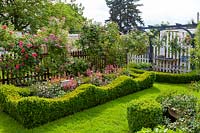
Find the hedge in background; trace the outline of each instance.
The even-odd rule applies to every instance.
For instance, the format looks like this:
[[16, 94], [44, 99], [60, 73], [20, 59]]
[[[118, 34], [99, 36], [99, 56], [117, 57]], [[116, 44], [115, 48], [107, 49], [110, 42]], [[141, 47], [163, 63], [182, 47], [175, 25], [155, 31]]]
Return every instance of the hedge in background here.
[[[199, 81], [200, 79], [200, 74], [196, 73], [198, 72], [193, 71], [189, 73], [178, 74], [170, 73], [159, 72], [155, 72], [156, 76], [156, 80], [154, 81], [158, 82], [171, 83], [178, 84], [187, 83], [191, 83], [193, 81]], [[146, 72], [145, 70], [133, 69], [135, 68], [130, 68], [130, 72], [131, 71], [135, 73], [142, 73]]]
[[131, 133], [141, 130], [143, 127], [148, 128], [153, 128], [158, 125], [161, 124], [162, 124], [163, 117], [163, 113], [161, 104], [160, 104], [153, 99], [149, 100], [145, 99], [142, 99], [138, 100], [134, 100], [132, 101], [127, 109], [127, 117], [128, 121], [129, 129]]
[[194, 71], [193, 72], [182, 74], [165, 73], [161, 72], [158, 72], [154, 73], [156, 74], [156, 82], [160, 82], [173, 83], [177, 84], [182, 83], [191, 83], [193, 81], [199, 81], [200, 79], [200, 75], [198, 74]]
[[95, 86], [91, 84], [85, 84], [78, 87], [75, 91], [71, 92], [60, 98], [56, 98], [52, 99], [35, 97], [27, 97], [31, 93], [23, 89], [8, 85], [4, 85], [0, 87], [0, 103], [3, 107], [3, 111], [7, 113], [13, 117], [21, 123], [24, 127], [28, 128], [32, 128], [40, 125], [57, 119], [74, 113], [106, 102], [117, 98], [123, 96], [145, 89], [144, 87], [149, 87], [153, 86], [153, 82], [155, 78], [154, 73], [149, 72], [145, 72], [138, 77], [134, 79], [130, 77], [126, 76], [120, 76], [110, 84], [106, 86], [100, 87]]

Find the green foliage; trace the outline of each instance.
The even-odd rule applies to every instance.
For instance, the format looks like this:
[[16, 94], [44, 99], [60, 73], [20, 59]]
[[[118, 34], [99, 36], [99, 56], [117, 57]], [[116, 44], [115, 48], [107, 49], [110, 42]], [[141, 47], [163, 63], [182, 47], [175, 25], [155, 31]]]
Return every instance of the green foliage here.
[[0, 47], [7, 48], [8, 50], [11, 46], [11, 43], [13, 43], [15, 38], [16, 38], [16, 36], [13, 31], [14, 29], [15, 28], [11, 25], [7, 26], [7, 25], [0, 24]]
[[20, 0], [16, 1], [10, 0], [5, 0], [7, 1], [2, 0], [0, 3], [0, 21], [6, 24], [11, 23], [14, 25], [15, 30], [21, 31], [24, 29], [28, 29], [28, 26], [32, 32], [34, 32], [40, 27], [48, 23], [48, 15], [47, 8], [49, 5], [49, 4], [48, 0], [28, 0], [30, 1]]
[[161, 105], [153, 99], [142, 99], [138, 100], [134, 100], [132, 101], [127, 109], [127, 116], [129, 127], [130, 133], [138, 131], [142, 129], [142, 127], [146, 127], [153, 128], [158, 125], [163, 123], [162, 122], [163, 118], [162, 117], [163, 114]]
[[149, 37], [146, 32], [143, 32], [138, 30], [134, 30], [130, 32], [129, 33], [122, 36], [122, 40], [124, 47], [128, 49], [128, 52], [130, 52], [136, 55], [141, 55], [146, 53], [149, 46]]
[[103, 26], [98, 25], [90, 23], [85, 25], [84, 24], [80, 38], [77, 43], [81, 48], [84, 51], [90, 56], [89, 61], [94, 65], [95, 60], [101, 57], [105, 59], [105, 63], [106, 65], [113, 64], [121, 65], [124, 64], [125, 60], [125, 51], [121, 44], [121, 41], [117, 25], [114, 23], [108, 23], [107, 25]]
[[159, 126], [153, 129], [153, 130], [150, 128], [142, 128], [142, 130], [137, 132], [138, 133], [185, 133], [183, 131], [179, 130], [174, 131], [169, 129], [164, 126]]
[[140, 69], [147, 70], [148, 70], [153, 66], [149, 63], [129, 63], [127, 67], [130, 68]]
[[[53, 99], [42, 98], [36, 97], [21, 97], [18, 92], [14, 89], [9, 89], [10, 86], [6, 86], [4, 85], [0, 87], [0, 102], [3, 106], [3, 110], [19, 121], [21, 123], [27, 128], [32, 128], [40, 125], [57, 119], [74, 113], [80, 111], [106, 102], [117, 98], [140, 90], [140, 87], [136, 80], [126, 76], [121, 76], [113, 81], [112, 83], [106, 86], [101, 87], [97, 87], [93, 85], [89, 84], [84, 84], [78, 87], [74, 92], [68, 93], [62, 97]], [[151, 73], [144, 73], [148, 79]], [[148, 86], [153, 86], [151, 85], [145, 85]], [[152, 82], [147, 82], [150, 83]]]
[[62, 19], [64, 17], [66, 18], [64, 23], [64, 27], [67, 28], [69, 28], [69, 32], [72, 33], [76, 33], [80, 31], [83, 26], [85, 19], [82, 15], [81, 12], [83, 11], [81, 11], [82, 9], [78, 7], [78, 6], [74, 4], [72, 5], [61, 3], [55, 3], [57, 4], [52, 4], [49, 11], [51, 15], [52, 16], [57, 17], [55, 18]]
[[195, 81], [191, 83], [189, 88], [193, 90], [193, 91], [197, 91], [198, 93], [200, 90], [200, 81]]
[[84, 74], [86, 71], [88, 67], [88, 63], [83, 59], [74, 57], [71, 62], [71, 63], [65, 65], [65, 66], [68, 65], [68, 66], [65, 71], [69, 74], [71, 75], [75, 75], [76, 76], [80, 74]]
[[160, 82], [175, 83], [175, 84], [182, 83], [191, 83], [193, 81], [199, 81], [200, 79], [200, 75], [194, 71], [193, 72], [182, 74], [177, 74], [167, 73], [159, 72], [155, 72], [156, 76], [156, 82]]
[[141, 12], [140, 11], [138, 8], [140, 6], [142, 6], [142, 4], [137, 4], [136, 2], [140, 1], [138, 0], [106, 0], [106, 3], [107, 5], [110, 9], [109, 14], [110, 12], [110, 16], [109, 21], [112, 21], [117, 23], [119, 27], [121, 32], [126, 33], [135, 27], [137, 27], [140, 23], [140, 25], [142, 24], [143, 26], [143, 21], [140, 15]]
[[64, 95], [66, 93], [63, 88], [62, 88], [60, 84], [53, 84], [46, 82], [39, 83], [39, 82], [31, 86], [30, 87], [31, 93], [33, 96], [37, 96], [41, 97], [50, 98], [60, 97]]
[[[199, 81], [200, 80], [200, 76], [199, 73], [195, 72], [197, 71], [191, 71], [193, 72], [178, 74], [171, 73], [159, 72], [155, 72], [156, 77], [155, 81], [158, 82], [170, 83], [177, 84], [190, 83], [195, 81]], [[130, 68], [129, 69], [129, 70], [135, 73], [143, 73], [147, 71], [143, 70], [132, 68], [132, 64]]]
[[199, 71], [200, 67], [200, 23], [199, 23], [196, 30], [195, 37], [195, 47], [194, 51], [192, 51], [194, 54], [195, 55], [193, 59], [192, 58], [193, 63], [195, 63], [196, 70], [197, 68]]

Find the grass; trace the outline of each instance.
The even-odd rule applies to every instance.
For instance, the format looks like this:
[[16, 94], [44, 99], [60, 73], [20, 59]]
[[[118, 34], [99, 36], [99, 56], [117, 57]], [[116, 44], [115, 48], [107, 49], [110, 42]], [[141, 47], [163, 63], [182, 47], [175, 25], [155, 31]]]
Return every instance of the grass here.
[[115, 100], [84, 111], [75, 114], [49, 123], [39, 127], [32, 129], [29, 130], [24, 128], [18, 123], [6, 114], [2, 112], [0, 112], [0, 133], [128, 133], [128, 125], [126, 117], [127, 107], [128, 104], [131, 100], [139, 98], [144, 98], [157, 97], [160, 93], [169, 89], [174, 88], [172, 89], [184, 90], [188, 88], [188, 85], [165, 84], [155, 83], [153, 88], [148, 89], [132, 94]]

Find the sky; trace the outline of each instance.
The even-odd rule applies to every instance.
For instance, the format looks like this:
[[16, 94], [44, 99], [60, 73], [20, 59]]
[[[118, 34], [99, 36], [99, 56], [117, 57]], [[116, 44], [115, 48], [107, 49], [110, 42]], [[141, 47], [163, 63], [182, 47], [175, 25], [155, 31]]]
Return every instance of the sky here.
[[[200, 12], [200, 0], [141, 0], [137, 3], [142, 4], [143, 4], [143, 6], [139, 8], [142, 13], [141, 15], [145, 23], [145, 25], [150, 25], [161, 24], [161, 22], [168, 22], [171, 24], [179, 23], [184, 24], [186, 24], [192, 20], [197, 21], [197, 12]], [[105, 0], [75, 0], [79, 3], [83, 3], [82, 4], [85, 8], [84, 12], [84, 16], [97, 22], [101, 22], [104, 23], [109, 17], [109, 10], [106, 4]]]

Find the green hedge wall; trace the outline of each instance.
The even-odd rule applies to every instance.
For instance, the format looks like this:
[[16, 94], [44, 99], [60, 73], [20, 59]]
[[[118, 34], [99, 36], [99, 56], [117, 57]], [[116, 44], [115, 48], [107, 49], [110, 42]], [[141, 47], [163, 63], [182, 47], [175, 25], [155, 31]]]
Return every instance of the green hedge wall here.
[[4, 85], [0, 87], [0, 103], [3, 107], [3, 111], [7, 113], [13, 117], [21, 123], [24, 127], [28, 128], [32, 128], [43, 124], [57, 119], [74, 113], [106, 102], [117, 98], [126, 95], [139, 91], [143, 89], [151, 87], [155, 78], [155, 74], [150, 72], [145, 72], [138, 77], [134, 79], [130, 77], [126, 76], [121, 76], [116, 79], [110, 84], [106, 86], [100, 87], [95, 86], [91, 84], [85, 84], [78, 87], [75, 91], [71, 92], [60, 98], [56, 98], [52, 99], [35, 97], [32, 96], [28, 97], [30, 92], [20, 88], [13, 86], [8, 85]]
[[140, 130], [144, 127], [145, 128], [153, 128], [158, 125], [161, 124], [162, 124], [163, 117], [163, 113], [162, 109], [161, 104], [160, 104], [153, 99], [151, 100], [143, 99], [139, 99], [141, 100], [133, 100], [130, 104], [127, 109], [127, 117], [128, 121], [129, 129], [130, 132], [133, 133]]
[[[199, 81], [200, 79], [200, 74], [196, 73], [198, 72], [193, 71], [189, 73], [179, 74], [168, 73], [160, 72], [155, 72], [156, 76], [156, 80], [154, 81], [158, 82], [171, 83], [178, 84], [187, 83], [191, 83], [193, 81]], [[141, 70], [132, 68], [130, 68], [130, 72], [131, 71], [135, 73], [142, 73], [146, 72], [145, 70]]]
[[154, 73], [156, 74], [156, 82], [162, 82], [173, 83], [177, 84], [182, 83], [191, 83], [193, 81], [199, 81], [200, 79], [200, 75], [198, 74], [194, 71], [193, 72], [182, 74], [176, 74], [168, 73], [158, 72]]

